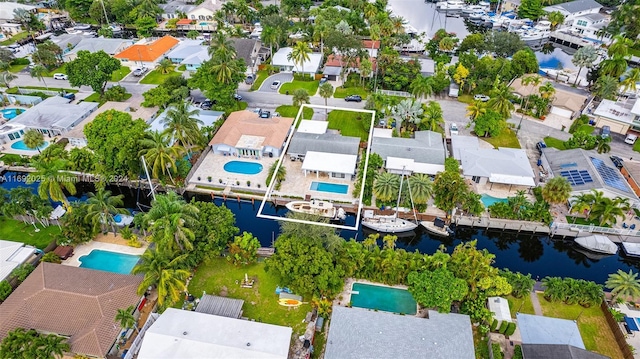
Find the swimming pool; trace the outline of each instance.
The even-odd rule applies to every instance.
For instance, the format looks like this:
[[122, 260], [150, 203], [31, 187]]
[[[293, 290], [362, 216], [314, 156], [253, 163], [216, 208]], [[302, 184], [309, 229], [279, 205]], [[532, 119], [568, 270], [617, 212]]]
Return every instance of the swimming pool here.
[[207, 22], [202, 22], [198, 24], [201, 26], [207, 26], [210, 24]]
[[20, 114], [26, 111], [27, 110], [16, 108], [7, 108], [0, 110], [0, 112], [5, 119], [10, 120], [16, 117]]
[[377, 310], [396, 313], [413, 315], [416, 313], [417, 305], [411, 294], [407, 290], [367, 284], [361, 283], [354, 283], [352, 287], [351, 302], [352, 306], [357, 307]]
[[[11, 148], [17, 150], [30, 151], [34, 151], [37, 149], [32, 149], [26, 146], [26, 145], [23, 140], [18, 140], [20, 141], [14, 142], [11, 146]], [[49, 144], [49, 142], [45, 141], [43, 145], [37, 148], [40, 150], [42, 150], [46, 148]]]
[[261, 164], [253, 162], [239, 161], [230, 161], [225, 164], [223, 168], [226, 172], [242, 174], [249, 175], [254, 175], [260, 173], [264, 167]]
[[486, 194], [482, 194], [481, 196], [481, 200], [486, 208], [487, 208], [493, 204], [495, 203], [502, 202], [507, 202], [507, 199], [503, 198], [497, 198]]
[[130, 274], [133, 268], [139, 260], [139, 256], [120, 253], [96, 249], [94, 249], [87, 255], [80, 257], [79, 260], [81, 263], [80, 267], [122, 274]]
[[311, 183], [310, 190], [316, 191], [333, 193], [342, 194], [347, 194], [349, 186], [348, 185], [328, 183], [322, 182], [315, 182], [315, 181]]

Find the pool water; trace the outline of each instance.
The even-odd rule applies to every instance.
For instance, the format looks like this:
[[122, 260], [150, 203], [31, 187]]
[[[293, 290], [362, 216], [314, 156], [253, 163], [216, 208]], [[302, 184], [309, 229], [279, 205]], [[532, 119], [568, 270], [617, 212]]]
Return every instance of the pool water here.
[[24, 109], [12, 108], [7, 108], [0, 110], [0, 112], [5, 119], [10, 120], [18, 116], [19, 115], [18, 111], [20, 111], [20, 114], [24, 112], [25, 111]]
[[316, 191], [333, 193], [342, 194], [347, 194], [349, 186], [348, 185], [328, 183], [322, 182], [315, 182], [315, 181], [311, 183], [310, 190]]
[[507, 202], [508, 200], [504, 198], [497, 198], [486, 194], [482, 194], [481, 196], [481, 200], [486, 208], [487, 208], [495, 203], [502, 202]]
[[206, 22], [202, 22], [198, 24], [201, 26], [207, 26], [210, 24]]
[[139, 256], [95, 249], [87, 255], [80, 257], [79, 260], [81, 263], [80, 267], [122, 274], [130, 274], [133, 268], [139, 260]]
[[359, 294], [351, 294], [351, 302], [352, 306], [357, 307], [396, 313], [412, 315], [416, 314], [417, 305], [411, 294], [407, 290], [367, 284], [359, 283], [354, 283], [351, 291]]
[[223, 168], [226, 172], [242, 174], [249, 175], [254, 175], [259, 173], [263, 170], [263, 166], [260, 163], [241, 161], [230, 161], [225, 164]]
[[[23, 140], [18, 140], [20, 141], [14, 142], [11, 146], [11, 148], [17, 150], [30, 151], [34, 151], [37, 149], [32, 149], [26, 146], [26, 145]], [[43, 145], [37, 148], [40, 150], [42, 150], [46, 148], [49, 144], [49, 142], [45, 141]]]

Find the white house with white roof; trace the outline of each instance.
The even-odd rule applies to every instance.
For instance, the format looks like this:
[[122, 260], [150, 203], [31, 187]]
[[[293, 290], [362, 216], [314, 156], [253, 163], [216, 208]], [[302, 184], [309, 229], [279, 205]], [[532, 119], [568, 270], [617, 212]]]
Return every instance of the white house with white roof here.
[[35, 254], [37, 250], [35, 247], [27, 246], [23, 243], [3, 240], [0, 240], [0, 281], [5, 280], [15, 268], [28, 261], [31, 256]]
[[272, 61], [272, 65], [279, 68], [282, 72], [291, 72], [291, 71], [299, 73], [304, 71], [304, 73], [313, 75], [318, 71], [322, 62], [322, 55], [319, 53], [312, 53], [308, 54], [310, 60], [305, 60], [301, 66], [289, 57], [293, 50], [291, 47], [282, 47], [273, 56]]
[[598, 14], [603, 6], [594, 0], [576, 0], [572, 1], [563, 3], [549, 6], [543, 8], [544, 11], [548, 13], [552, 12], [557, 11], [563, 14], [565, 18], [565, 24], [572, 24], [574, 20], [578, 17], [589, 14]]
[[640, 131], [640, 98], [631, 98], [627, 99], [622, 99], [618, 101], [609, 100], [605, 99], [601, 101], [597, 108], [591, 113], [591, 117], [595, 119], [597, 127], [609, 126], [612, 132], [623, 134], [627, 134], [628, 130]]

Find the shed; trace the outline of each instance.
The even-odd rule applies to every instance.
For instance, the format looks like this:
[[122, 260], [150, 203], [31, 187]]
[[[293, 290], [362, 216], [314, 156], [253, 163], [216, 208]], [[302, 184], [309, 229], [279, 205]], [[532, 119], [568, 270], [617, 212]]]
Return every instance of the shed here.
[[316, 332], [322, 332], [322, 328], [324, 325], [324, 318], [322, 317], [318, 317], [318, 319], [316, 321]]
[[509, 304], [507, 299], [500, 297], [489, 297], [487, 300], [488, 308], [493, 314], [494, 318], [498, 321], [498, 326], [504, 321], [508, 322], [512, 322], [512, 317], [511, 319]]
[[204, 294], [201, 298], [196, 308], [196, 312], [222, 316], [237, 319], [241, 317], [242, 313], [243, 300]]

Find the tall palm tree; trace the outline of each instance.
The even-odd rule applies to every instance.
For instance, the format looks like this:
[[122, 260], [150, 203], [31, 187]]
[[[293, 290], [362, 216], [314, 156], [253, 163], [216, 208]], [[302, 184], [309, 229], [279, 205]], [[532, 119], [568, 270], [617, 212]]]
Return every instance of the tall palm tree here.
[[538, 91], [543, 99], [551, 99], [555, 93], [555, 89], [552, 82], [546, 82], [546, 83], [539, 87]]
[[148, 223], [153, 223], [150, 228], [153, 233], [153, 240], [158, 242], [158, 246], [168, 251], [177, 252], [181, 252], [193, 249], [192, 241], [195, 237], [192, 228], [198, 225], [198, 210], [194, 205], [186, 203], [183, 198], [174, 192], [169, 192], [164, 195], [157, 195], [150, 210], [145, 216]]
[[[572, 197], [573, 201], [570, 210], [571, 213], [587, 213], [591, 210], [593, 203], [593, 195], [589, 193], [583, 193], [576, 196]], [[575, 224], [575, 218], [574, 221]]]
[[134, 316], [133, 317], [134, 306], [130, 306], [125, 309], [118, 309], [116, 314], [115, 319], [121, 326], [124, 329], [128, 329], [133, 327], [137, 332], [139, 332], [136, 324], [136, 320]]
[[604, 75], [606, 76], [600, 76], [596, 81], [593, 91], [594, 95], [595, 95], [601, 99], [607, 99], [614, 100], [617, 96], [619, 84], [617, 77], [610, 76]]
[[622, 85], [625, 91], [631, 90], [634, 92], [638, 91], [637, 90], [637, 83], [640, 82], [640, 68], [635, 67], [637, 68], [632, 68], [628, 71], [625, 73], [625, 77], [623, 81], [621, 81], [621, 85]]
[[273, 176], [274, 171], [276, 171], [276, 167], [278, 168], [276, 174], [275, 179], [276, 183], [274, 187], [274, 189], [279, 190], [281, 186], [281, 184], [286, 178], [286, 167], [282, 165], [278, 167], [276, 162], [275, 162], [270, 166], [269, 171], [266, 180], [266, 185], [269, 186], [271, 182], [271, 180]]
[[213, 57], [217, 52], [219, 57], [221, 53], [228, 54], [229, 58], [232, 59], [236, 57], [236, 51], [232, 41], [228, 39], [224, 32], [218, 32], [213, 34], [211, 39], [210, 46], [208, 50], [209, 54]]
[[572, 188], [569, 182], [565, 178], [561, 176], [557, 176], [547, 181], [547, 182], [542, 189], [542, 196], [546, 202], [553, 204], [559, 204], [566, 203], [570, 196], [571, 196]]
[[261, 34], [261, 39], [263, 43], [269, 46], [270, 52], [270, 56], [273, 56], [273, 47], [278, 45], [278, 33], [276, 28], [269, 26], [265, 26]]
[[373, 193], [376, 197], [378, 199], [385, 202], [392, 200], [396, 198], [399, 190], [400, 182], [399, 176], [391, 173], [386, 172], [382, 172], [377, 174], [373, 184]]
[[430, 101], [427, 105], [424, 110], [423, 119], [417, 118], [413, 122], [418, 121], [425, 126], [428, 130], [432, 131], [436, 131], [436, 130], [440, 124], [444, 123], [443, 112], [441, 107], [439, 103], [434, 101]]
[[422, 204], [427, 204], [431, 198], [433, 193], [433, 182], [429, 176], [425, 174], [416, 173], [409, 177], [408, 183], [411, 188], [413, 198], [414, 202]]
[[557, 11], [552, 11], [554, 12], [550, 12], [547, 16], [548, 19], [551, 23], [551, 30], [555, 30], [558, 25], [564, 23], [565, 17], [561, 12]]
[[44, 76], [48, 74], [49, 71], [43, 66], [41, 65], [37, 65], [32, 68], [31, 68], [29, 72], [31, 77], [36, 78], [44, 83], [46, 89], [48, 90], [48, 86], [45, 80], [44, 81]]
[[610, 144], [611, 140], [611, 137], [605, 137], [597, 136], [596, 139], [596, 149], [598, 153], [606, 153], [610, 152], [611, 148]]
[[306, 89], [299, 88], [294, 91], [292, 95], [292, 101], [293, 105], [297, 107], [304, 103], [308, 104], [310, 102], [310, 98], [309, 94]]
[[[326, 82], [319, 86], [319, 94], [325, 101], [325, 106], [327, 106], [327, 104], [328, 98], [332, 97], [332, 96], [334, 92], [334, 87], [328, 82]], [[328, 111], [328, 109], [326, 109], [326, 114]]]
[[639, 273], [635, 273], [631, 270], [627, 273], [619, 269], [618, 269], [617, 273], [610, 274], [607, 281], [605, 282], [605, 286], [610, 289], [614, 299], [621, 296], [625, 299], [629, 297], [633, 299], [640, 297], [640, 280], [637, 278]]
[[432, 77], [427, 77], [419, 75], [411, 82], [410, 87], [411, 94], [417, 99], [419, 98], [423, 99], [433, 94], [433, 87], [434, 81]]
[[[532, 90], [538, 87], [541, 81], [541, 77], [538, 75], [531, 75], [523, 77], [521, 82], [523, 86], [527, 88], [532, 87]], [[524, 106], [524, 111], [526, 111], [528, 107], [529, 98], [532, 93], [530, 90], [526, 97], [526, 100]], [[524, 113], [523, 111], [523, 115], [524, 117]]]
[[584, 46], [576, 51], [571, 60], [574, 65], [579, 67], [579, 71], [578, 71], [574, 85], [576, 85], [579, 78], [581, 72], [584, 67], [589, 68], [593, 67], [594, 63], [598, 59], [597, 49], [592, 46]]
[[62, 358], [65, 352], [69, 352], [70, 346], [67, 342], [67, 338], [53, 334], [49, 334], [45, 335], [41, 334], [36, 340], [36, 357], [41, 358]]
[[165, 128], [163, 135], [173, 138], [178, 144], [185, 148], [190, 150], [194, 146], [199, 146], [204, 144], [204, 138], [200, 131], [200, 126], [205, 125], [197, 116], [199, 111], [195, 109], [191, 109], [190, 105], [184, 101], [180, 101], [170, 106], [166, 117], [161, 121]]
[[39, 153], [41, 153], [40, 149], [45, 143], [43, 134], [40, 132], [33, 129], [28, 129], [24, 134], [23, 141], [26, 146], [31, 149], [37, 149]]
[[601, 227], [607, 224], [617, 224], [617, 217], [624, 217], [625, 212], [625, 208], [627, 207], [621, 199], [617, 198], [615, 200], [605, 197], [603, 197], [598, 200], [594, 202], [590, 215], [590, 219], [598, 220]]
[[65, 171], [66, 165], [66, 161], [61, 159], [49, 161], [36, 160], [32, 162], [32, 166], [37, 170], [27, 176], [27, 183], [33, 183], [40, 180], [38, 188], [38, 195], [43, 199], [50, 199], [54, 201], [62, 202], [68, 206], [68, 202], [64, 190], [68, 191], [73, 196], [76, 192], [75, 183], [76, 179], [75, 175]]
[[233, 80], [233, 75], [238, 72], [238, 67], [236, 62], [231, 60], [234, 58], [229, 56], [231, 54], [222, 50], [217, 50], [211, 60], [211, 71], [215, 76], [217, 81], [224, 84], [230, 84]]
[[469, 117], [471, 121], [473, 121], [480, 116], [486, 113], [487, 109], [487, 105], [486, 103], [479, 100], [476, 100], [472, 102], [466, 107], [467, 111], [466, 116], [468, 116]]
[[488, 102], [488, 108], [492, 109], [497, 112], [501, 114], [505, 119], [509, 118], [514, 108], [513, 104], [510, 100], [513, 88], [506, 85], [500, 82], [496, 81], [492, 91], [490, 92], [491, 98]]
[[118, 214], [128, 214], [129, 212], [123, 207], [124, 203], [123, 201], [124, 195], [120, 195], [112, 196], [112, 192], [108, 190], [100, 189], [95, 193], [89, 192], [86, 204], [86, 212], [87, 210], [86, 220], [91, 223], [97, 232], [100, 228], [104, 233], [109, 225], [115, 235], [116, 232], [115, 225], [116, 222], [114, 216]]
[[184, 263], [188, 255], [184, 254], [172, 258], [165, 252], [157, 248], [146, 250], [141, 257], [141, 261], [133, 269], [132, 274], [144, 274], [144, 277], [138, 288], [138, 294], [143, 295], [149, 286], [157, 286], [158, 294], [158, 305], [163, 309], [170, 306], [179, 301], [181, 295], [186, 289], [186, 280], [190, 276], [190, 272], [184, 269], [185, 265]]
[[288, 60], [292, 61], [296, 64], [300, 66], [303, 77], [304, 75], [304, 62], [310, 60], [310, 55], [312, 51], [306, 42], [298, 41], [293, 47], [291, 52], [288, 56]]
[[138, 155], [144, 156], [146, 160], [152, 167], [152, 177], [159, 179], [165, 175], [171, 175], [171, 172], [177, 170], [176, 161], [183, 154], [183, 147], [171, 145], [170, 138], [166, 135], [157, 131], [147, 132], [145, 137], [139, 142], [143, 148]]

